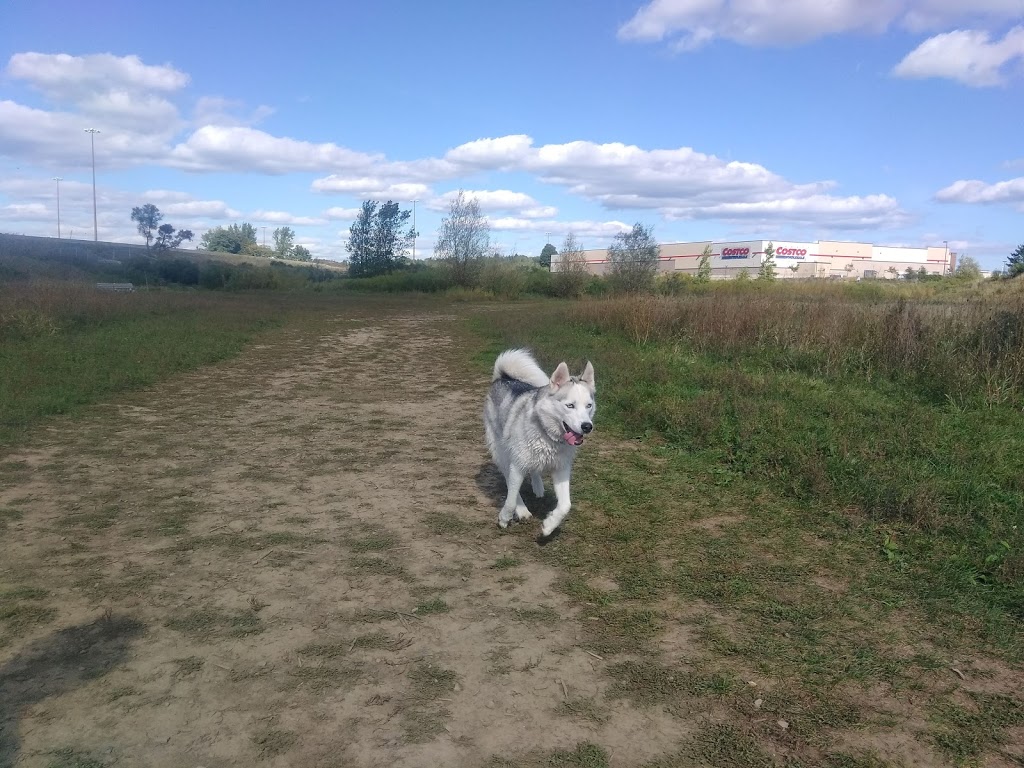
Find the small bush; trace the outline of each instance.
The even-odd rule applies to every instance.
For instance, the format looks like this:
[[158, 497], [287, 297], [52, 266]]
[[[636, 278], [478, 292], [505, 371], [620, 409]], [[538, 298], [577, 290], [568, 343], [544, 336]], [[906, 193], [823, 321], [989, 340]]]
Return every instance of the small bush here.
[[518, 299], [523, 292], [526, 285], [526, 275], [524, 269], [496, 260], [490, 260], [484, 264], [479, 273], [478, 282], [479, 287], [497, 297], [512, 299]]

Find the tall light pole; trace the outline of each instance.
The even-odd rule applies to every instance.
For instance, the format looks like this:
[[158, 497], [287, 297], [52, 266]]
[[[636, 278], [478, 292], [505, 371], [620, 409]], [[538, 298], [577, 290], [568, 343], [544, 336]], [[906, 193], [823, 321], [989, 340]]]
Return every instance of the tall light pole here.
[[416, 205], [419, 199], [412, 199], [413, 211], [413, 233], [414, 237], [413, 242], [413, 260], [416, 261], [416, 241], [417, 237], [416, 222]]
[[53, 179], [57, 184], [57, 217], [58, 239], [61, 239], [60, 207], [60, 181], [62, 181], [62, 177], [53, 177]]
[[265, 250], [266, 246], [266, 226], [262, 226], [261, 229], [262, 229], [263, 239], [263, 247]]
[[94, 223], [94, 241], [98, 241], [97, 207], [96, 202], [96, 182], [95, 159], [95, 153], [94, 140], [95, 134], [100, 133], [98, 129], [88, 128], [84, 131], [90, 134], [91, 144], [92, 168], [93, 193]]
[[944, 263], [943, 276], [946, 276], [948, 269], [948, 241], [944, 239]]

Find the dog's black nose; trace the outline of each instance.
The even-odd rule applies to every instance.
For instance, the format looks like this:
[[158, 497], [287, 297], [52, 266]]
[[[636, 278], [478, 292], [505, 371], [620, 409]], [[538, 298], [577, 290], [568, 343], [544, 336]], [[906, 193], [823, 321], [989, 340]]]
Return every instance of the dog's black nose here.
[[593, 429], [593, 424], [589, 422], [584, 422], [581, 426], [582, 432], [585, 434], [589, 434]]

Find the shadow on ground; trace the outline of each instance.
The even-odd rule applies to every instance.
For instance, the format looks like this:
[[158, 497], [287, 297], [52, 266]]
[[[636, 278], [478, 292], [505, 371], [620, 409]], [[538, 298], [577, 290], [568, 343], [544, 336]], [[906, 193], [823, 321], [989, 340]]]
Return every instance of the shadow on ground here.
[[[492, 462], [488, 461], [482, 464], [475, 477], [477, 487], [493, 502], [493, 512], [496, 519], [499, 510], [504, 503], [507, 493], [505, 480], [496, 466]], [[553, 493], [547, 493], [545, 497], [537, 498], [532, 491], [529, 478], [523, 483], [520, 493], [530, 513], [542, 521], [554, 507]], [[550, 485], [550, 477], [546, 480]]]
[[127, 659], [130, 645], [146, 629], [142, 623], [129, 617], [107, 615], [90, 623], [65, 628], [34, 642], [0, 668], [0, 767], [13, 766], [20, 749], [18, 720], [26, 709], [49, 697], [62, 695], [92, 680], [103, 676]]

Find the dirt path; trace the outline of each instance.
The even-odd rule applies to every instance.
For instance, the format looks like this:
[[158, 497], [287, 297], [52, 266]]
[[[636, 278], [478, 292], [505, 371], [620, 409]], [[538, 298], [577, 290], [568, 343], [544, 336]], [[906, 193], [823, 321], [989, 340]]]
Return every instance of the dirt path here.
[[228, 364], [191, 375], [51, 429], [0, 467], [0, 509], [5, 510], [0, 592], [8, 597], [7, 635], [0, 638], [0, 765], [237, 766], [434, 766], [484, 765], [495, 756], [514, 762], [590, 740], [610, 751], [613, 766], [634, 766], [672, 749], [685, 734], [679, 721], [605, 697], [604, 661], [579, 648], [580, 622], [552, 585], [558, 573], [536, 562], [535, 525], [501, 536], [495, 526], [495, 476], [485, 457], [479, 413], [485, 377], [465, 380], [446, 316], [338, 319], [317, 332], [296, 329]]

